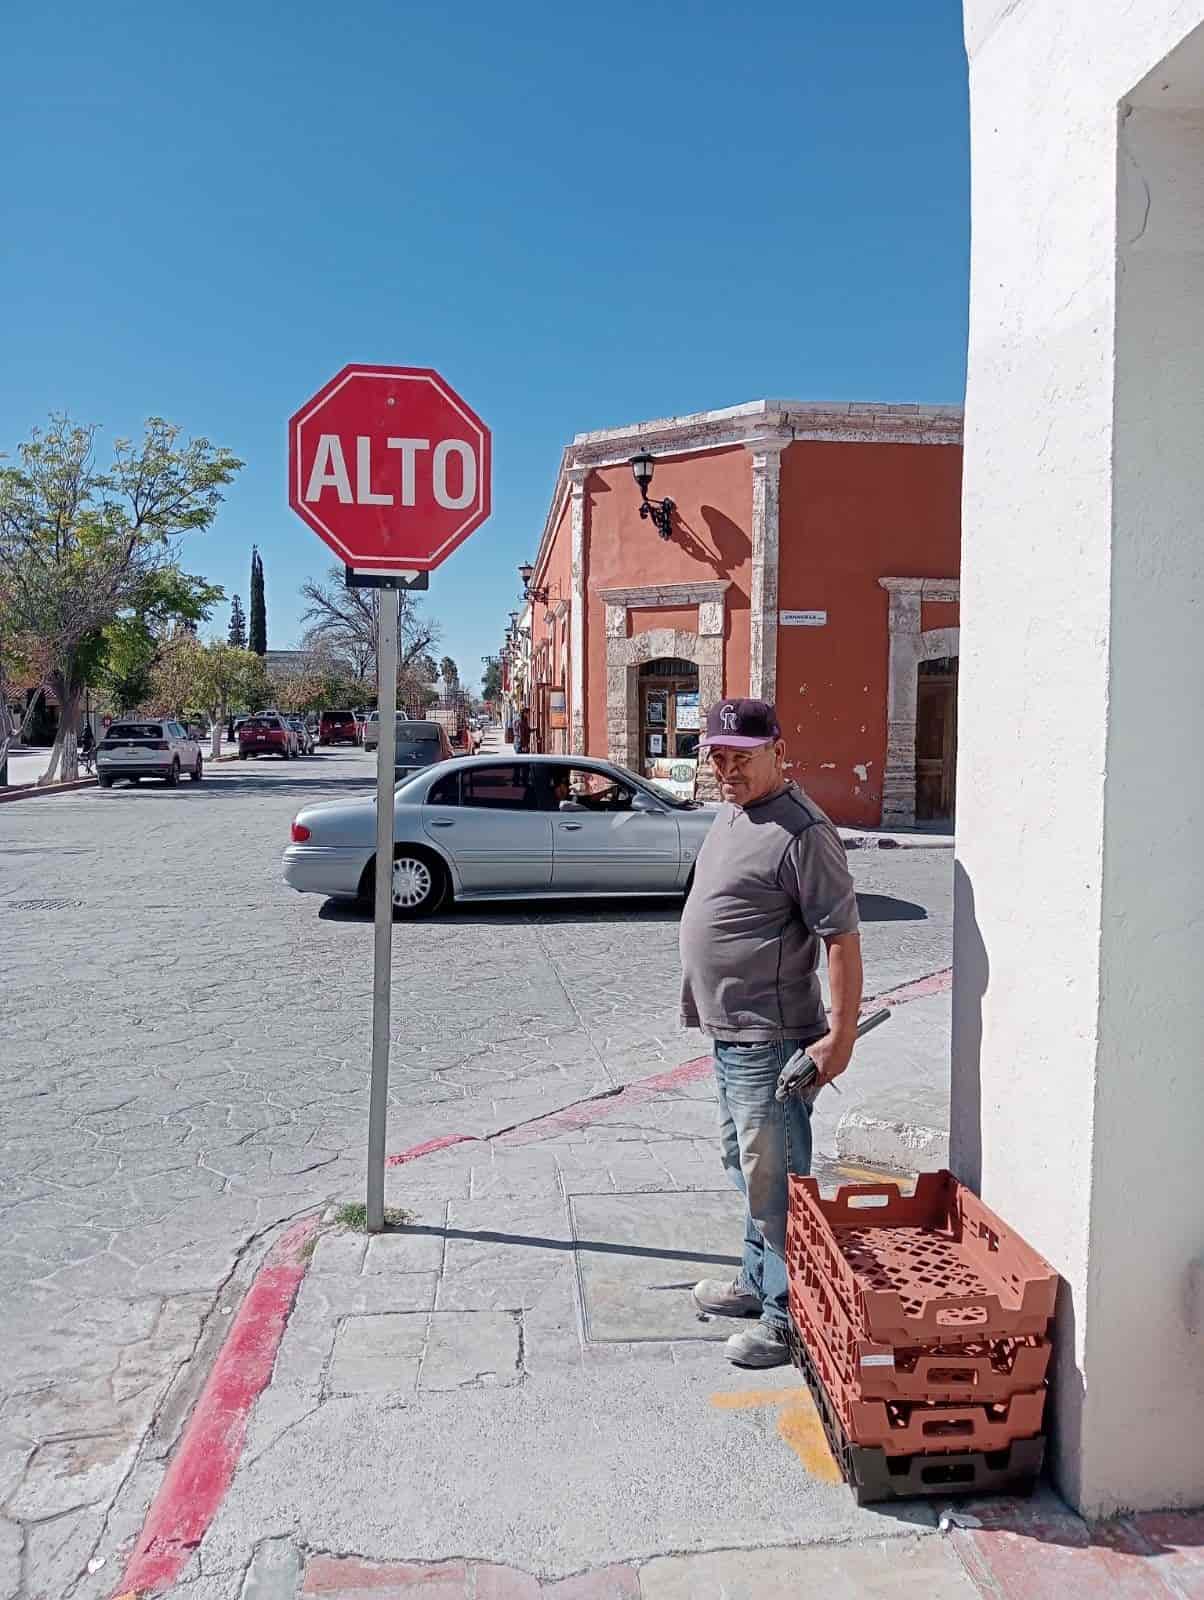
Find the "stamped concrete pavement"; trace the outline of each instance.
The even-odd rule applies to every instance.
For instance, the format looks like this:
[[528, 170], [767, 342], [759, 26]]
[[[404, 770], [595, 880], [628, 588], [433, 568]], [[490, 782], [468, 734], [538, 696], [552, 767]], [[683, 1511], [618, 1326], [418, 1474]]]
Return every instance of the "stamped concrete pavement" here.
[[[210, 769], [202, 786], [81, 791], [0, 809], [0, 1076], [7, 1108], [0, 1137], [0, 1287], [7, 1311], [0, 1337], [0, 1600], [98, 1594], [153, 1492], [226, 1321], [274, 1228], [362, 1185], [372, 927], [362, 916], [291, 894], [279, 876], [289, 819], [303, 802], [369, 790], [372, 764], [360, 754]], [[696, 1057], [703, 1043], [676, 1030], [676, 906], [468, 907], [428, 925], [399, 927], [396, 942], [391, 1147], [399, 1149], [452, 1133], [487, 1134]], [[867, 898], [866, 947], [872, 986], [883, 988], [948, 964], [948, 854], [863, 852], [850, 859]], [[630, 1188], [629, 1152], [613, 1151], [612, 1188]]]

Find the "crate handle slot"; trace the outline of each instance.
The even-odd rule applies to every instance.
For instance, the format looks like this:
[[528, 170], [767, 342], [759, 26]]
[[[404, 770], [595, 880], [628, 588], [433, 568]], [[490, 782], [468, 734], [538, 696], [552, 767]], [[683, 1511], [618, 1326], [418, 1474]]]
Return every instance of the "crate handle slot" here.
[[899, 1202], [903, 1197], [899, 1187], [891, 1182], [877, 1185], [843, 1186], [839, 1188], [833, 1200], [824, 1203], [824, 1213], [828, 1213], [828, 1220], [832, 1220], [833, 1213], [847, 1217], [850, 1211], [870, 1207], [888, 1207]]
[[928, 1360], [922, 1363], [924, 1380], [928, 1385], [974, 1387], [978, 1385], [980, 1375], [977, 1369], [932, 1366]]
[[921, 1430], [924, 1437], [950, 1437], [972, 1435], [974, 1431], [974, 1422], [972, 1418], [943, 1418], [922, 1423]]

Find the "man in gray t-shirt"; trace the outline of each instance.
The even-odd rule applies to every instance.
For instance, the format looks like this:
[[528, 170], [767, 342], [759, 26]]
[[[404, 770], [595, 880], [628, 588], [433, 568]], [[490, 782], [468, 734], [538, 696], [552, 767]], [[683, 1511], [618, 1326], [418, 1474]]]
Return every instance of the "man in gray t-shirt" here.
[[[712, 1036], [719, 1100], [723, 1164], [748, 1201], [742, 1271], [732, 1282], [704, 1279], [693, 1292], [700, 1309], [715, 1314], [759, 1318], [755, 1324], [727, 1339], [726, 1354], [739, 1365], [769, 1367], [789, 1360], [784, 1335], [788, 1317], [785, 1248], [788, 1174], [809, 1171], [811, 1154], [810, 1107], [796, 1096], [777, 1102], [775, 1092], [779, 1071], [800, 1046], [807, 1046], [823, 1084], [845, 1071], [851, 1057], [861, 997], [862, 975], [856, 899], [841, 839], [826, 815], [784, 773], [784, 749], [774, 706], [746, 698], [712, 707], [703, 744], [718, 778], [724, 801], [699, 853], [680, 929], [683, 1022]], [[827, 949], [832, 1007], [825, 1017], [817, 971], [821, 940]]]

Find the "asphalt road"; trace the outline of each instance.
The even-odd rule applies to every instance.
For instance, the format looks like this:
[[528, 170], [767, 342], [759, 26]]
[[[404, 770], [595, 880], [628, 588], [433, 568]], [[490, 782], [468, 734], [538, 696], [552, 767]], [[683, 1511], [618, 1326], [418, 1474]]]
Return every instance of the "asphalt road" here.
[[[232, 1271], [270, 1228], [333, 1197], [358, 1197], [362, 1185], [371, 994], [371, 920], [287, 889], [279, 871], [291, 816], [306, 802], [371, 790], [373, 759], [360, 752], [209, 767], [204, 784], [87, 790], [0, 807], [0, 1077], [5, 1101], [0, 1143], [0, 1290], [6, 1310], [0, 1332], [0, 1596], [67, 1598], [90, 1556], [118, 1536], [108, 1519], [148, 1432], [168, 1433], [162, 1398], [190, 1357]], [[450, 1132], [489, 1132], [703, 1054], [701, 1039], [678, 1032], [675, 903], [475, 906], [395, 930], [391, 1150]], [[879, 991], [949, 964], [951, 855], [922, 850], [855, 853], [871, 989]]]

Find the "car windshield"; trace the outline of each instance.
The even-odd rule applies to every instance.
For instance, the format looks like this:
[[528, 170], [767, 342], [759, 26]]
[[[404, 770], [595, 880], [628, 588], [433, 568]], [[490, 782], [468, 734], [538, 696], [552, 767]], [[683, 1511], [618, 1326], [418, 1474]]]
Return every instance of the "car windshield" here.
[[684, 798], [654, 781], [636, 774], [623, 766], [615, 769], [640, 788], [651, 793], [660, 801], [674, 809], [700, 809], [700, 802]]
[[262, 718], [250, 718], [241, 725], [242, 731], [268, 731], [276, 727], [276, 723], [270, 719]]
[[163, 735], [161, 725], [145, 723], [123, 723], [111, 725], [106, 735], [107, 739], [161, 739]]
[[329, 712], [323, 714], [322, 719], [328, 723], [345, 724], [352, 722], [354, 719], [352, 713], [348, 712]]

